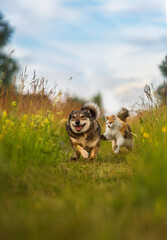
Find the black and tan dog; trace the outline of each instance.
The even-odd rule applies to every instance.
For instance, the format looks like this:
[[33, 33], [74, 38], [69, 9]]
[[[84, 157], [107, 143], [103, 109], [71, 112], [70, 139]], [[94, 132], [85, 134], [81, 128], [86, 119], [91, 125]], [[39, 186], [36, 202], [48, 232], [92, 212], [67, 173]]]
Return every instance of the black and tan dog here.
[[71, 159], [76, 160], [78, 160], [81, 154], [84, 158], [90, 158], [88, 159], [93, 160], [96, 156], [97, 155], [100, 144], [101, 132], [101, 128], [99, 124], [96, 119], [100, 116], [100, 110], [98, 106], [94, 103], [87, 103], [82, 107], [80, 111], [72, 111], [70, 115], [69, 114], [69, 119], [67, 123], [66, 124], [66, 130], [69, 136], [69, 137], [71, 144], [75, 151], [75, 156]]

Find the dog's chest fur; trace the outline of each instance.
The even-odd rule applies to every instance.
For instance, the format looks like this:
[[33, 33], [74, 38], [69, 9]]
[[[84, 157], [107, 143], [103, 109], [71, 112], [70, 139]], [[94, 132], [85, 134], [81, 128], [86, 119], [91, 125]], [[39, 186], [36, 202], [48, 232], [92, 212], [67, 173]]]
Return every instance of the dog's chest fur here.
[[89, 138], [87, 134], [83, 134], [85, 135], [79, 136], [76, 138], [74, 138], [70, 136], [70, 140], [71, 140], [73, 144], [78, 144], [82, 146], [84, 148], [89, 147], [87, 148], [92, 148], [97, 145], [97, 144], [99, 140], [96, 136], [96, 138], [91, 138], [89, 141]]
[[84, 148], [84, 149], [86, 148], [90, 149], [96, 146], [97, 144], [99, 147], [100, 143], [101, 129], [97, 121], [93, 121], [90, 128], [87, 132], [80, 134], [76, 134], [72, 131], [70, 127], [69, 122], [67, 122], [66, 128], [69, 135], [70, 140], [72, 145], [77, 144], [78, 144]]

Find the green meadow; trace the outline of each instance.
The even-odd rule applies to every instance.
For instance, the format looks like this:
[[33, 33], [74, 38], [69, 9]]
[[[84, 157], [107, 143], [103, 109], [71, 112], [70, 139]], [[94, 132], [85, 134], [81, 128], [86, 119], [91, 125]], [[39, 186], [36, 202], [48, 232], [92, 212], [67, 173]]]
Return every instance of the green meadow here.
[[[82, 158], [77, 162], [69, 160], [73, 153], [65, 128], [66, 117], [62, 111], [55, 114], [46, 108], [33, 113], [25, 113], [18, 109], [18, 100], [8, 103], [8, 108], [1, 109], [0, 116], [0, 239], [80, 239], [94, 239], [101, 240], [105, 239], [124, 240], [144, 240], [165, 239], [167, 226], [167, 105], [144, 112], [138, 117], [131, 120], [131, 127], [136, 135], [134, 149], [131, 153], [124, 150], [118, 155], [112, 154], [111, 142], [101, 142], [99, 154], [95, 161], [86, 160]], [[101, 120], [101, 124], [103, 128], [105, 123]]]

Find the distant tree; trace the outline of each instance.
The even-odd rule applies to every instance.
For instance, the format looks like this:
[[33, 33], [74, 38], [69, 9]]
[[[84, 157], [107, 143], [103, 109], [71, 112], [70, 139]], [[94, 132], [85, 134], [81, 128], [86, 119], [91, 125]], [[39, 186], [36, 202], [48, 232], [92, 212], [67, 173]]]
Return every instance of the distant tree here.
[[166, 79], [167, 75], [167, 54], [164, 59], [163, 61], [162, 59], [162, 62], [159, 66], [159, 68], [162, 74]]
[[163, 102], [166, 102], [167, 98], [167, 84], [164, 80], [164, 83], [160, 85], [157, 89], [157, 92], [162, 99]]
[[[166, 101], [167, 95], [167, 84], [166, 80], [165, 80], [163, 84], [160, 85], [157, 89], [158, 94], [162, 97], [162, 99]], [[164, 59], [159, 66], [159, 68], [162, 74], [165, 78], [166, 79], [167, 77], [167, 54]]]
[[92, 101], [96, 103], [99, 107], [102, 107], [102, 97], [100, 93], [97, 93], [92, 99]]
[[13, 74], [18, 70], [18, 66], [15, 59], [11, 58], [12, 51], [9, 55], [7, 55], [3, 52], [3, 48], [9, 41], [12, 35], [13, 31], [13, 29], [9, 24], [4, 18], [1, 12], [0, 13], [0, 79], [3, 85], [8, 86], [9, 86], [10, 83], [12, 79]]

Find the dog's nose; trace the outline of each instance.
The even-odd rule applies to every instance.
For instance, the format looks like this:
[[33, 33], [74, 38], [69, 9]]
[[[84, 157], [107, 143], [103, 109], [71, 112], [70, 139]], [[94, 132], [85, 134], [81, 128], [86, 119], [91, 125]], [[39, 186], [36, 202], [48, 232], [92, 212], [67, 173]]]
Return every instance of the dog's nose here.
[[79, 125], [80, 124], [80, 120], [76, 120], [76, 125]]

